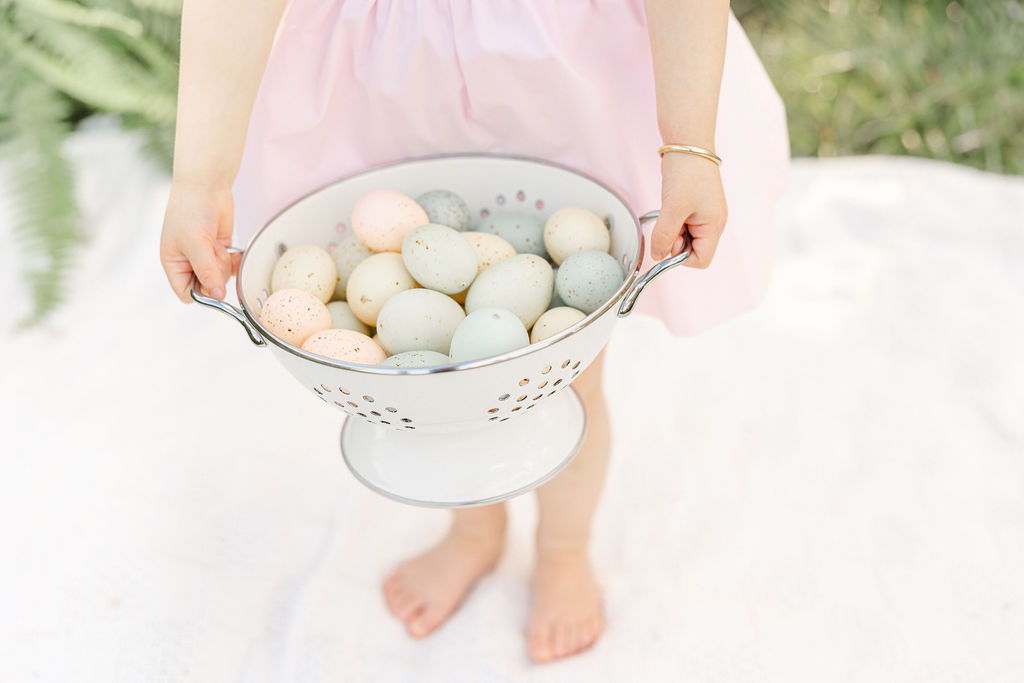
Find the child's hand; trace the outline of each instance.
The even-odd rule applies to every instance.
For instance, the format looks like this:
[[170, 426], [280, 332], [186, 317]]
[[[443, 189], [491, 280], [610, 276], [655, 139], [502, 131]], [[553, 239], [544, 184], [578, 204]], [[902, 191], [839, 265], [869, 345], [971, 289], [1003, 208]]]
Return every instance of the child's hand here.
[[227, 279], [237, 271], [240, 255], [229, 254], [226, 249], [231, 243], [233, 224], [233, 203], [230, 188], [217, 189], [176, 180], [173, 184], [165, 214], [160, 247], [160, 258], [170, 284], [176, 295], [184, 302], [191, 302], [190, 291], [193, 273], [198, 277], [203, 293], [218, 299], [224, 298]]
[[682, 233], [684, 229], [689, 232], [692, 253], [684, 265], [697, 268], [705, 268], [711, 263], [727, 219], [727, 208], [718, 167], [706, 159], [694, 155], [669, 152], [662, 158], [663, 187], [660, 213], [652, 233], [650, 254], [656, 261], [682, 252], [685, 243]]

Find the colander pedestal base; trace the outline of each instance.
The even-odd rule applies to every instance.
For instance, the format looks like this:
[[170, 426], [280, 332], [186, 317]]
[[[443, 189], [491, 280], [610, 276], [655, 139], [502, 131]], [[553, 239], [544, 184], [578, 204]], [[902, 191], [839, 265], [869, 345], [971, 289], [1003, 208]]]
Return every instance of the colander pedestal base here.
[[579, 451], [587, 427], [584, 408], [576, 392], [570, 387], [557, 393], [527, 412], [505, 422], [495, 422], [471, 431], [439, 434], [414, 431], [399, 431], [352, 419], [346, 419], [341, 434], [341, 448], [346, 464], [357, 479], [376, 492], [400, 502], [426, 507], [468, 507], [494, 503], [509, 499], [531, 490], [552, 478], [565, 467]]

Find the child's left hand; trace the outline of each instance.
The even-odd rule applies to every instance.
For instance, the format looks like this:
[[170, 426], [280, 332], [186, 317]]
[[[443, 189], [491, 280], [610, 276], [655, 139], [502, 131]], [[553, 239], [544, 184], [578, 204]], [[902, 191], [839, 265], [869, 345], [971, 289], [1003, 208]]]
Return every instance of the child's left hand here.
[[684, 262], [687, 266], [704, 269], [711, 263], [727, 219], [727, 207], [718, 167], [709, 160], [690, 154], [669, 152], [662, 158], [662, 206], [652, 234], [650, 253], [655, 260], [661, 260], [670, 255], [680, 254], [686, 244], [682, 234], [684, 229], [689, 233], [692, 255]]

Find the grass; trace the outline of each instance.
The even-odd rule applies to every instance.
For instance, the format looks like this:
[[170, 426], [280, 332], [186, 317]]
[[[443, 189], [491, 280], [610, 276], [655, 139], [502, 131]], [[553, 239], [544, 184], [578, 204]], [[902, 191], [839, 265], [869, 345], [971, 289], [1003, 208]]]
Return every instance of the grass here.
[[787, 106], [793, 155], [822, 157], [868, 154], [906, 154], [955, 162], [994, 172], [1024, 174], [1024, 6], [1018, 0], [958, 1], [914, 0], [882, 3], [878, 0], [736, 1], [734, 7]]

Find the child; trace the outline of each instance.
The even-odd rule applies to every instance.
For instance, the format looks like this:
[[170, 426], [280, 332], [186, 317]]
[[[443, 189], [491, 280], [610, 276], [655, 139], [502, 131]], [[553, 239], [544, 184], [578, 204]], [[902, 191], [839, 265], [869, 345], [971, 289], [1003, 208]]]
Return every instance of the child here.
[[[691, 334], [746, 310], [759, 298], [766, 282], [773, 208], [784, 183], [788, 149], [783, 108], [725, 0], [298, 0], [285, 7], [286, 0], [185, 0], [183, 14], [178, 116], [173, 181], [161, 241], [161, 259], [174, 292], [185, 302], [193, 271], [206, 291], [220, 299], [237, 262], [224, 248], [245, 241], [257, 228], [294, 199], [326, 183], [372, 165], [423, 155], [474, 151], [506, 153], [551, 159], [600, 178], [627, 198], [638, 213], [661, 208], [649, 241], [654, 260], [682, 250], [684, 229], [692, 236], [692, 255], [685, 265], [710, 271], [672, 270], [645, 291], [638, 309], [661, 317], [674, 334]], [[539, 663], [570, 655], [593, 645], [604, 628], [600, 592], [588, 560], [590, 524], [604, 478], [610, 442], [599, 358], [574, 384], [585, 403], [590, 427], [582, 451], [562, 474], [540, 488], [533, 607], [526, 638], [530, 655]], [[382, 584], [387, 606], [415, 638], [429, 635], [453, 613], [479, 577], [495, 566], [502, 549], [506, 512], [501, 504], [455, 511], [450, 532], [438, 545], [400, 565]], [[729, 231], [723, 234], [727, 204], [715, 152], [724, 159], [724, 184], [733, 205]], [[657, 164], [664, 143], [698, 149], [667, 151]]]

